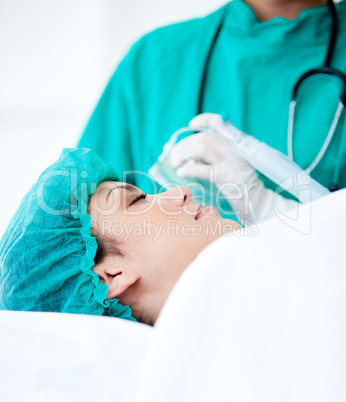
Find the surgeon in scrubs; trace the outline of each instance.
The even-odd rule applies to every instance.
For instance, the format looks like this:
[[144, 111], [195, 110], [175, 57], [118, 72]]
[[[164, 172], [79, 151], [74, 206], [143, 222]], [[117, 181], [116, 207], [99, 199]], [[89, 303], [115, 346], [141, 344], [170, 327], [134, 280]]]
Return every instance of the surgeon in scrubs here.
[[[91, 148], [107, 161], [111, 161], [117, 171], [147, 171], [155, 162], [162, 151], [163, 146], [175, 130], [186, 126], [193, 117], [201, 113], [223, 114], [239, 129], [254, 136], [287, 155], [288, 151], [287, 139], [289, 107], [294, 86], [301, 76], [307, 71], [324, 65], [331, 35], [331, 14], [327, 0], [234, 0], [208, 16], [160, 28], [144, 36], [130, 50], [113, 75], [88, 123], [78, 146]], [[340, 96], [342, 86], [337, 77], [322, 77], [317, 74], [304, 81], [299, 90], [297, 107], [295, 112], [292, 144], [293, 160], [304, 169], [309, 167], [320, 151], [331, 127]], [[330, 143], [323, 157], [311, 172], [311, 176], [323, 185], [332, 190], [346, 186], [346, 137], [345, 110], [343, 110]], [[330, 66], [346, 73], [346, 1], [342, 0], [336, 4], [338, 23], [337, 37]], [[148, 192], [152, 191], [151, 183], [145, 175], [137, 174], [123, 178]], [[267, 189], [275, 190], [276, 186], [262, 178]]]

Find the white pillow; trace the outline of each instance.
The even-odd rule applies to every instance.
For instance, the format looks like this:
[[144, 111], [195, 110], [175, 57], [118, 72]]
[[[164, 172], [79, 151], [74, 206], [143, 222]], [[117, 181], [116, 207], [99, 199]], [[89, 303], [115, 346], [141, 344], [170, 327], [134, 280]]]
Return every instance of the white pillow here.
[[153, 329], [146, 325], [117, 318], [54, 313], [0, 311], [0, 400], [8, 402], [13, 401], [42, 401], [46, 402], [63, 401], [116, 401], [129, 402], [134, 400], [143, 357], [152, 334]]

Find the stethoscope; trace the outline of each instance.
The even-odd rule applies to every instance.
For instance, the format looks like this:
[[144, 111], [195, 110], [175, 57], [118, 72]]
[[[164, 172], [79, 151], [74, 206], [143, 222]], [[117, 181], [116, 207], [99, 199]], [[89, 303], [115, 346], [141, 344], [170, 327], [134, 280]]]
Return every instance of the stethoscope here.
[[[289, 158], [293, 160], [293, 133], [295, 109], [297, 104], [298, 91], [304, 81], [312, 76], [324, 74], [340, 78], [343, 84], [337, 109], [329, 131], [320, 151], [313, 161], [305, 170], [309, 173], [316, 167], [324, 155], [333, 137], [343, 109], [346, 102], [346, 75], [342, 72], [330, 66], [333, 55], [338, 31], [338, 22], [336, 6], [332, 0], [328, 0], [328, 4], [331, 17], [331, 31], [327, 55], [323, 67], [310, 70], [301, 76], [297, 82], [293, 90], [292, 99], [289, 106], [289, 117], [287, 139], [287, 148]], [[205, 90], [207, 74], [211, 56], [223, 25], [224, 16], [223, 16], [211, 43], [206, 59], [202, 76], [199, 96], [197, 114], [202, 113], [202, 107]], [[336, 188], [330, 188], [330, 190], [335, 190]]]

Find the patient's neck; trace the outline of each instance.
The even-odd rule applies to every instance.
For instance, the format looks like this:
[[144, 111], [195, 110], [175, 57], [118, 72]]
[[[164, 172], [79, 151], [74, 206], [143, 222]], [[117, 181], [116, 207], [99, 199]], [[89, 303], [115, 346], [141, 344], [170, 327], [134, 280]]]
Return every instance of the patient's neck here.
[[255, 13], [259, 21], [264, 21], [272, 19], [279, 16], [283, 17], [287, 19], [295, 19], [299, 14], [302, 10], [319, 6], [327, 4], [327, 0], [244, 0], [252, 9]]

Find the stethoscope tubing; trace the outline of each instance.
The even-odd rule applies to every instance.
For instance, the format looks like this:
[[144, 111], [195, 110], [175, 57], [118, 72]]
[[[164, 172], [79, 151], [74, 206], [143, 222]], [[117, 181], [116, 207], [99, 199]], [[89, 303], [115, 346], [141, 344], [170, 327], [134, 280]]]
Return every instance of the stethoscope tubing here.
[[[328, 0], [328, 4], [331, 17], [331, 31], [326, 58], [323, 67], [310, 70], [303, 74], [298, 80], [294, 87], [291, 101], [289, 107], [289, 117], [287, 139], [287, 145], [288, 155], [293, 161], [293, 127], [295, 107], [296, 108], [298, 91], [302, 83], [308, 78], [317, 74], [325, 74], [338, 77], [342, 81], [343, 87], [340, 95], [340, 99], [338, 105], [332, 124], [325, 141], [319, 153], [310, 165], [304, 170], [311, 172], [318, 164], [324, 155], [333, 137], [346, 102], [346, 75], [342, 72], [330, 66], [333, 56], [338, 33], [338, 21], [337, 10], [333, 0]], [[225, 15], [224, 11], [217, 29], [212, 39], [210, 47], [206, 57], [202, 75], [197, 108], [197, 114], [201, 114], [202, 112], [205, 89], [206, 85], [207, 75], [211, 57], [223, 25]]]

